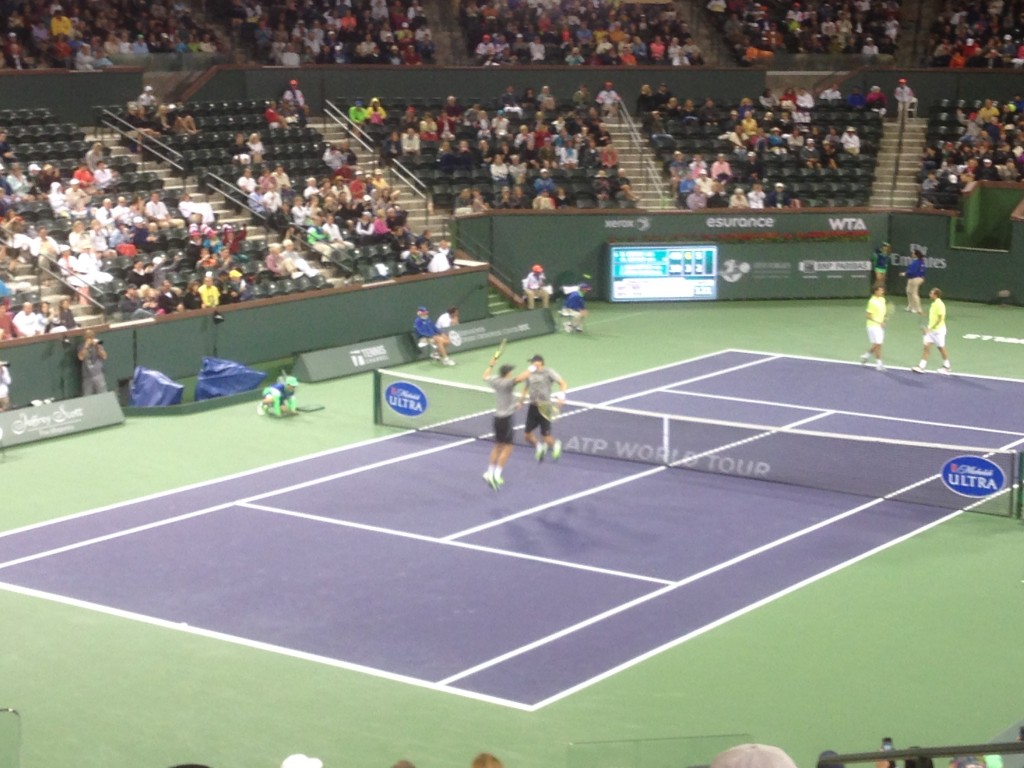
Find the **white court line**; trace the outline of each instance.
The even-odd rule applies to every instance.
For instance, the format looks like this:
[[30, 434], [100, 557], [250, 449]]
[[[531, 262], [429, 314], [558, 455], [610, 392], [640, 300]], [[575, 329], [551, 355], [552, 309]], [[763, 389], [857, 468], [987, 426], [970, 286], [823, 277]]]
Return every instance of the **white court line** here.
[[639, 597], [517, 648], [474, 666], [439, 682], [445, 685], [450, 685], [456, 681], [509, 660], [661, 596], [738, 564], [821, 529], [876, 505], [885, 500], [878, 498], [786, 535], [684, 578], [646, 595]]
[[[520, 703], [437, 685], [352, 664], [301, 652], [200, 629], [186, 628], [172, 622], [137, 615], [132, 613], [27, 589], [0, 584], [0, 588], [10, 591], [35, 596], [70, 605], [76, 605], [112, 615], [120, 616], [213, 638], [221, 639], [241, 645], [272, 651], [297, 658], [310, 660], [341, 668], [365, 672], [376, 676], [464, 696], [527, 711], [533, 711], [630, 666], [697, 635], [817, 580], [886, 548], [894, 545], [960, 514], [955, 512], [941, 519], [843, 563], [760, 601], [693, 633], [649, 652], [634, 660], [602, 674], [535, 705], [525, 706]], [[6, 532], [0, 532], [0, 536], [43, 526], [85, 515], [117, 508], [176, 493], [262, 472], [270, 468], [286, 466], [317, 457], [362, 447], [409, 434], [404, 432], [365, 441], [355, 444], [325, 451], [222, 477], [154, 494], [128, 502], [122, 502], [86, 512], [78, 513], [54, 520], [32, 525]], [[646, 374], [683, 366], [698, 360], [712, 358], [730, 352], [753, 355], [758, 354], [771, 356], [694, 378], [689, 381], [696, 381], [776, 359], [795, 356], [779, 355], [741, 350], [723, 350], [705, 355], [590, 384], [577, 387], [576, 391], [602, 386], [611, 383], [640, 377]], [[281, 493], [283, 489], [278, 489], [251, 498], [263, 498]], [[871, 504], [847, 511], [844, 515], [853, 514]], [[840, 361], [812, 358], [804, 358], [824, 362], [835, 363]], [[634, 394], [608, 402], [615, 402], [638, 396]], [[650, 472], [661, 471], [666, 467], [656, 467]], [[1019, 383], [1012, 379], [996, 379]], [[658, 391], [664, 388], [660, 387], [648, 391]], [[831, 524], [832, 520], [818, 525]], [[717, 567], [727, 567], [724, 563]], [[459, 677], [469, 673], [463, 672]], [[677, 383], [669, 386], [681, 385]]]
[[[831, 414], [859, 417], [884, 421], [888, 421], [963, 430], [1014, 436], [1024, 436], [1022, 432], [981, 427], [972, 427], [966, 425], [932, 421], [913, 418], [898, 417], [838, 409], [830, 409]], [[784, 408], [796, 410], [821, 411], [825, 409], [819, 407], [800, 405], [782, 402], [695, 392], [678, 391], [665, 387], [664, 393], [673, 395], [708, 399]], [[686, 420], [686, 415], [679, 417]]]
[[490, 554], [494, 554], [572, 569], [664, 585], [672, 581], [639, 574], [566, 561], [466, 542], [452, 541], [448, 537], [442, 538], [366, 524], [343, 520], [266, 505], [246, 502], [236, 505], [291, 517], [376, 533], [380, 533], [427, 543], [448, 546]]
[[[304, 455], [214, 478], [196, 482], [114, 503], [6, 530], [0, 531], [0, 538], [41, 528], [109, 511], [128, 507], [185, 492], [268, 472], [307, 461], [362, 448], [406, 436], [416, 430], [404, 430], [398, 432]], [[748, 352], [740, 350], [720, 350], [684, 360], [652, 367], [639, 371], [576, 387], [576, 391], [598, 387], [667, 370], [674, 367], [682, 367], [698, 361], [708, 360], [726, 354], [737, 354], [757, 355], [766, 353]]]
[[94, 544], [105, 542], [220, 510], [280, 494], [287, 491], [297, 490], [326, 481], [374, 470], [392, 464], [446, 450], [474, 441], [472, 438], [394, 457], [311, 480], [295, 484], [287, 487], [221, 503], [216, 505], [173, 517], [167, 518], [97, 537], [84, 540], [6, 562], [0, 562], [0, 569], [81, 548]]
[[403, 683], [438, 692], [452, 694], [462, 697], [524, 711], [532, 711], [532, 707], [519, 702], [455, 688], [447, 688], [438, 684], [420, 679], [273, 644], [206, 629], [190, 626], [184, 623], [161, 619], [117, 608], [21, 586], [0, 582], [0, 589], [8, 592], [129, 620], [262, 651], [267, 651], [299, 660], [313, 662], [344, 670], [362, 673], [394, 682]]
[[[761, 355], [771, 355], [777, 359], [791, 359], [858, 367], [863, 367], [859, 360], [844, 360], [805, 355], [767, 352], [736, 348], [721, 350], [722, 353], [735, 353]], [[1005, 382], [1020, 385], [1024, 384], [1024, 380], [1007, 377], [955, 372], [949, 380], [954, 381], [959, 378], [965, 378]], [[909, 372], [911, 365], [904, 368], [892, 366], [886, 368], [886, 372]]]
[[680, 645], [694, 638], [704, 634], [748, 613], [758, 609], [885, 550], [959, 516], [962, 512], [956, 511], [938, 520], [934, 521], [840, 563], [746, 606], [646, 652], [532, 705], [531, 711], [539, 710], [654, 657], [665, 651]]

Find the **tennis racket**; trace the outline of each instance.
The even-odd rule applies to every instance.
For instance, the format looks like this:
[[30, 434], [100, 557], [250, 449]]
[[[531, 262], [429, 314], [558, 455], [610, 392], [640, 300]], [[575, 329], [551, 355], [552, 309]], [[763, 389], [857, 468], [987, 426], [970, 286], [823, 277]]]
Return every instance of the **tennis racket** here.
[[502, 339], [498, 347], [494, 353], [492, 359], [496, 361], [500, 358], [502, 354], [505, 349], [507, 342], [507, 338], [502, 338]]
[[540, 414], [546, 421], [551, 422], [557, 418], [561, 409], [563, 401], [559, 400], [548, 400], [535, 403]]

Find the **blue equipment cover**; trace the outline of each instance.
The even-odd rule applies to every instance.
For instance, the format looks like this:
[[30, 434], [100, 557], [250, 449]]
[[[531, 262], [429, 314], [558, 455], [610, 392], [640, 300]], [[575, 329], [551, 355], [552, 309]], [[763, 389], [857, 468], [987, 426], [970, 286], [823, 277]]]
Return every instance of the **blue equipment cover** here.
[[195, 401], [199, 401], [253, 390], [260, 387], [267, 374], [260, 371], [256, 371], [236, 362], [216, 358], [204, 357], [195, 388]]
[[174, 405], [181, 404], [184, 387], [158, 371], [139, 366], [135, 368], [131, 386], [131, 405], [137, 407], [148, 407]]

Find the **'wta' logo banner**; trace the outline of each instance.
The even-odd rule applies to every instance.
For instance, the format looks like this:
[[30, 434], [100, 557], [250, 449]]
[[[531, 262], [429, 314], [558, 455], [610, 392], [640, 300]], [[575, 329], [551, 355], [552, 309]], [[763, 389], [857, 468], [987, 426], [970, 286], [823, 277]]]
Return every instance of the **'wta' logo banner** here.
[[941, 475], [943, 482], [949, 490], [966, 497], [981, 498], [995, 494], [1005, 488], [1005, 474], [999, 466], [987, 459], [975, 456], [961, 456], [949, 460], [943, 467]]

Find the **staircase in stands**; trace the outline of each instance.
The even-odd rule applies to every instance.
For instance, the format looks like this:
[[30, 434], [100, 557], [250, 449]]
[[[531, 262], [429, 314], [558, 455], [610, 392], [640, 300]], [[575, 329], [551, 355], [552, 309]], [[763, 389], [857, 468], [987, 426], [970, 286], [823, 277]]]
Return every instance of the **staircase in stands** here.
[[901, 149], [899, 124], [895, 121], [884, 121], [883, 133], [880, 143], [870, 203], [871, 207], [898, 208], [914, 208], [917, 204], [920, 186], [917, 177], [920, 167], [920, 156], [924, 150], [927, 126], [927, 118], [906, 118]]

